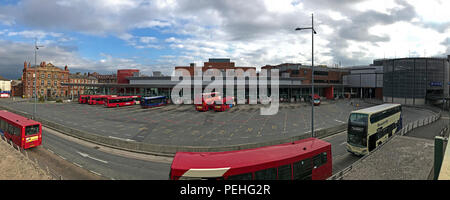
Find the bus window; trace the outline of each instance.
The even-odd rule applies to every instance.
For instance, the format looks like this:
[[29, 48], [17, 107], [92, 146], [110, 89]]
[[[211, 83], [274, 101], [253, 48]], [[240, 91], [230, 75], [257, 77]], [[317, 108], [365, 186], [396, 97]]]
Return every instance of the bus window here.
[[321, 153], [313, 157], [314, 168], [317, 168], [321, 166], [327, 162], [327, 156], [326, 152], [322, 152], [324, 153]]
[[255, 172], [255, 180], [276, 180], [277, 176], [277, 169], [275, 168], [268, 168], [270, 169], [266, 169]]
[[368, 115], [367, 114], [353, 113], [350, 116], [350, 123], [360, 123], [367, 124], [368, 119]]
[[8, 132], [11, 136], [12, 135], [21, 136], [20, 131], [18, 128], [10, 124], [9, 123]]
[[311, 158], [307, 158], [307, 159], [297, 162], [293, 164], [293, 172], [294, 180], [312, 180], [312, 167]]
[[7, 124], [4, 120], [0, 119], [0, 128], [2, 131], [6, 131], [7, 129]]
[[27, 136], [37, 134], [39, 133], [39, 125], [34, 125], [30, 126], [27, 126], [25, 131], [25, 135]]
[[278, 179], [281, 180], [290, 180], [292, 179], [292, 175], [291, 166], [290, 164], [286, 165], [285, 165], [278, 167]]
[[232, 176], [230, 176], [229, 175], [228, 180], [252, 180], [252, 173], [247, 173], [243, 174], [240, 174]]

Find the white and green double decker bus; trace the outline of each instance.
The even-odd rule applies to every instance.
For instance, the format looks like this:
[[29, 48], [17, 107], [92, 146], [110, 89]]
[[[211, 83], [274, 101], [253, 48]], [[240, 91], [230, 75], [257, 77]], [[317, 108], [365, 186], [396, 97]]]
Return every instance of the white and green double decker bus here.
[[348, 122], [347, 137], [347, 151], [348, 151], [356, 155], [364, 155], [376, 148], [378, 146], [387, 141], [387, 139], [402, 128], [402, 109], [400, 104], [384, 104], [367, 108], [351, 112]]

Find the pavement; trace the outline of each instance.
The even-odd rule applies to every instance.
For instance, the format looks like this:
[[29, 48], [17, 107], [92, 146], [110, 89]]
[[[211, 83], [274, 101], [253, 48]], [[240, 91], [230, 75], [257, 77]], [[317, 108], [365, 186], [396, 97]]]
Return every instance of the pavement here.
[[405, 136], [395, 136], [381, 148], [373, 153], [369, 156], [353, 165], [352, 169], [348, 173], [343, 176], [343, 180], [427, 180], [430, 174], [430, 172], [433, 166], [434, 154], [434, 142], [426, 139], [417, 138]]

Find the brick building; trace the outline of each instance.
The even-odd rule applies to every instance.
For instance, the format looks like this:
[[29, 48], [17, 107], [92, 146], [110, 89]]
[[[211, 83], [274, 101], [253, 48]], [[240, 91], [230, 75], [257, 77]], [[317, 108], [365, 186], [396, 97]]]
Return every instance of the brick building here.
[[[32, 68], [30, 63], [24, 62], [24, 66], [22, 78], [23, 88], [23, 94], [25, 98], [29, 98], [33, 97], [35, 86], [35, 83], [37, 91], [36, 92], [38, 97], [64, 97], [68, 96], [69, 88], [66, 86], [62, 86], [61, 83], [69, 83], [69, 70], [67, 66], [64, 67], [64, 69], [59, 68], [50, 63], [46, 64], [46, 62], [41, 62], [39, 66], [32, 66]], [[35, 79], [34, 74], [37, 74]]]
[[[226, 58], [227, 59], [221, 58], [213, 58], [208, 61], [209, 62], [204, 62], [203, 68], [202, 66], [201, 68], [203, 72], [205, 72], [209, 69], [217, 69], [221, 71], [224, 77], [225, 75], [226, 70], [231, 69], [241, 69], [245, 72], [248, 70], [254, 70], [255, 74], [256, 72], [256, 67], [236, 67], [234, 62], [231, 62], [230, 59]], [[188, 71], [190, 76], [194, 76], [194, 68], [196, 67], [194, 63], [191, 63], [190, 66], [177, 66], [176, 65], [175, 70], [180, 69], [184, 69]], [[189, 75], [187, 74], [181, 74], [184, 75]], [[214, 74], [210, 74], [208, 75], [212, 75]]]
[[[324, 65], [319, 65], [314, 67], [314, 77], [315, 93], [325, 97], [328, 99], [332, 99], [336, 96], [342, 96], [344, 92], [343, 83], [343, 76], [349, 74], [350, 69], [334, 68], [330, 68]], [[312, 71], [311, 66], [304, 65], [297, 63], [285, 63], [277, 65], [266, 65], [261, 68], [268, 70], [268, 75], [271, 69], [279, 69], [279, 78], [302, 78], [302, 84], [309, 87], [312, 83]], [[305, 88], [299, 93], [306, 94], [310, 93], [309, 88]]]
[[[80, 72], [77, 72], [77, 73], [69, 75], [69, 81], [70, 83], [87, 84], [97, 84], [98, 82], [97, 78], [94, 78], [96, 77], [86, 75], [86, 73], [82, 75]], [[88, 90], [94, 89], [92, 87], [86, 86], [80, 86], [76, 85], [76, 86], [69, 87], [69, 92], [71, 96], [78, 96], [82, 94], [87, 94]]]
[[91, 76], [96, 78], [98, 82], [98, 83], [105, 84], [117, 84], [117, 75], [115, 74], [109, 74], [103, 75], [96, 72], [92, 73], [88, 73], [88, 76]]
[[12, 80], [11, 83], [11, 96], [15, 96], [22, 97], [23, 95], [23, 85], [21, 80]]

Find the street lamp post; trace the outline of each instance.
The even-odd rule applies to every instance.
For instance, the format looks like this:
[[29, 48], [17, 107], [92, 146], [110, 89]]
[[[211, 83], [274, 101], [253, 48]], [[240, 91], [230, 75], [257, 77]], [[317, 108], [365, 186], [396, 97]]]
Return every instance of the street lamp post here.
[[37, 37], [35, 40], [35, 46], [34, 50], [35, 56], [35, 61], [34, 78], [34, 97], [35, 101], [34, 102], [34, 106], [33, 119], [35, 119], [36, 111], [37, 95], [37, 68], [38, 70], [37, 63], [37, 51], [39, 48], [40, 47], [44, 47], [42, 46], [38, 46], [37, 43]]
[[311, 14], [312, 18], [312, 26], [310, 27], [300, 28], [296, 28], [295, 31], [305, 30], [307, 29], [311, 29], [312, 39], [312, 64], [311, 85], [312, 89], [311, 94], [311, 132], [311, 137], [315, 137], [314, 130], [314, 34], [318, 34], [317, 33], [314, 28], [314, 21], [313, 14]]

